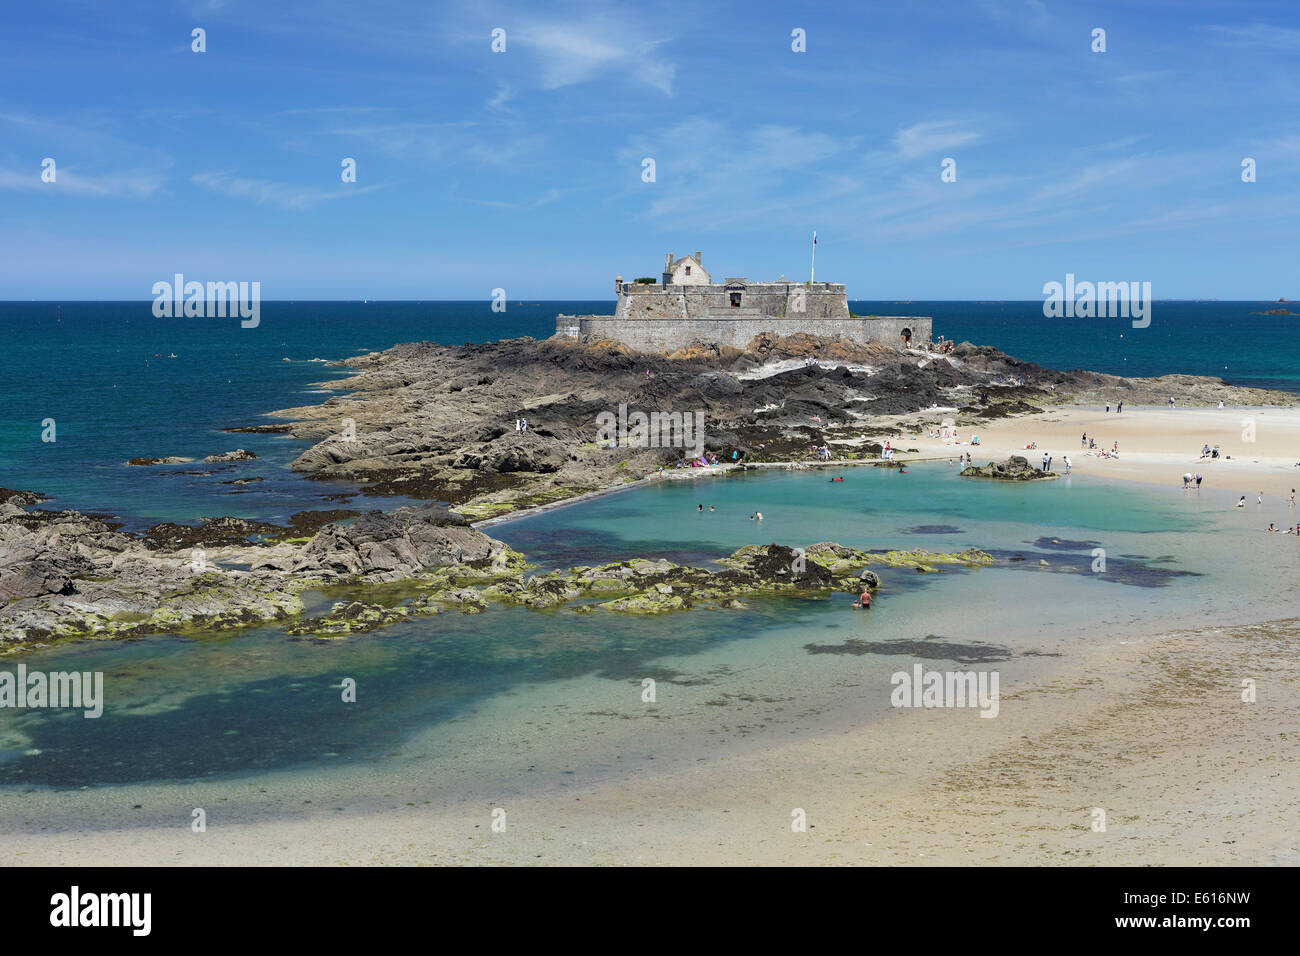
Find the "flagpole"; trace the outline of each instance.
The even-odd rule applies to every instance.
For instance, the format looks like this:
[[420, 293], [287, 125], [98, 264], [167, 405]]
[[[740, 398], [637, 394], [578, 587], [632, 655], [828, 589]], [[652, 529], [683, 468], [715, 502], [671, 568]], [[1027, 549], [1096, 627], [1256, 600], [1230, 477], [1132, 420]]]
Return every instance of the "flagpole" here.
[[815, 280], [815, 254], [817, 242], [816, 241], [816, 232], [814, 232], [812, 254], [812, 262], [810, 274], [810, 286]]

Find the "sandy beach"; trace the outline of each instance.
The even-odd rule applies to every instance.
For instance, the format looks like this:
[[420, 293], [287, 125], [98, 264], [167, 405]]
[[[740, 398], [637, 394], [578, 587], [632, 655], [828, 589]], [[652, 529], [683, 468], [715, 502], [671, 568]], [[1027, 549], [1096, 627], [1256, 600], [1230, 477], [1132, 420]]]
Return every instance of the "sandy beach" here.
[[[1294, 865], [1300, 862], [1300, 779], [1295, 770], [1300, 726], [1300, 674], [1292, 652], [1300, 620], [1183, 632], [1140, 640], [1099, 640], [1065, 666], [1003, 694], [1000, 716], [987, 721], [970, 709], [896, 710], [879, 722], [843, 728], [734, 756], [664, 764], [641, 760], [616, 784], [546, 788], [509, 799], [507, 832], [491, 832], [492, 803], [411, 806], [397, 800], [365, 811], [224, 823], [216, 813], [206, 834], [193, 834], [187, 826], [53, 833], [29, 824], [0, 836], [0, 859], [9, 865], [71, 864], [94, 858], [122, 864], [583, 864], [1174, 865]], [[807, 832], [792, 832], [790, 821], [795, 808], [807, 812]], [[1242, 702], [1242, 679], [1256, 680], [1258, 700]], [[1093, 828], [1097, 808], [1105, 812], [1105, 831]]]
[[[1074, 472], [1101, 477], [1181, 487], [1183, 473], [1203, 474], [1203, 487], [1247, 494], [1252, 505], [1260, 490], [1267, 496], [1288, 496], [1300, 483], [1300, 410], [1292, 408], [1207, 408], [1125, 407], [1122, 414], [1099, 407], [1063, 406], [1037, 414], [956, 428], [961, 443], [927, 437], [904, 424], [916, 419], [900, 419], [900, 458], [951, 458], [969, 452], [977, 464], [1018, 454], [1038, 465], [1044, 452], [1053, 456], [1052, 471], [1064, 473], [1064, 458], [1068, 456]], [[1201, 458], [1202, 447], [1220, 445], [1220, 459]], [[1095, 452], [1109, 450], [1118, 441], [1119, 458], [1102, 459]], [[1098, 446], [1090, 455], [1080, 442], [1085, 432]], [[978, 435], [980, 444], [972, 447], [971, 438]], [[1024, 447], [1036, 441], [1036, 450]]]

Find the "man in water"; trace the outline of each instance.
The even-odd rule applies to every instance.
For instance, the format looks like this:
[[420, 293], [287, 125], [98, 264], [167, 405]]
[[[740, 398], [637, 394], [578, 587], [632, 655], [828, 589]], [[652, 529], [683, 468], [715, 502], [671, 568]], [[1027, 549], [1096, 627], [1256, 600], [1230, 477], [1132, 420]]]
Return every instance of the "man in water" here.
[[870, 609], [872, 595], [868, 589], [864, 589], [858, 600], [854, 605], [855, 608]]

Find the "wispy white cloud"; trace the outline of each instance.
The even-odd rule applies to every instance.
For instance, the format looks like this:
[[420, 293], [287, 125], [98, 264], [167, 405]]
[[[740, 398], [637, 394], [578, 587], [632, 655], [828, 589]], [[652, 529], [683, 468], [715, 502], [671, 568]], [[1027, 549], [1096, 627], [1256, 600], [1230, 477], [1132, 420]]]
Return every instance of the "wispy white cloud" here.
[[497, 92], [486, 102], [486, 107], [490, 110], [496, 110], [503, 109], [508, 101], [513, 98], [514, 92], [513, 88], [509, 84], [503, 83], [498, 83]]
[[959, 121], [933, 121], [918, 123], [900, 130], [894, 137], [893, 142], [900, 156], [908, 158], [949, 150], [962, 145], [976, 141], [980, 138], [980, 134], [962, 127]]
[[243, 177], [228, 171], [210, 171], [194, 175], [190, 180], [196, 185], [231, 197], [250, 199], [260, 205], [267, 204], [290, 210], [303, 211], [329, 201], [359, 195], [383, 188], [383, 183], [361, 187], [350, 184], [340, 184], [339, 188], [329, 189], [297, 185]]
[[511, 38], [536, 59], [542, 87], [551, 90], [586, 82], [603, 74], [614, 73], [670, 95], [677, 68], [657, 51], [667, 40], [649, 38], [622, 18], [600, 12], [588, 14], [577, 21], [525, 21]]
[[27, 171], [10, 168], [0, 169], [0, 189], [23, 190], [45, 190], [51, 195], [67, 194], [111, 198], [138, 199], [150, 197], [164, 186], [164, 177], [160, 174], [148, 171], [126, 171], [95, 173], [83, 173], [79, 169], [59, 167], [56, 162], [54, 183], [43, 182], [39, 166]]
[[1280, 27], [1259, 22], [1246, 25], [1213, 25], [1206, 28], [1219, 38], [1220, 43], [1226, 46], [1263, 48], [1292, 53], [1300, 52], [1300, 28]]

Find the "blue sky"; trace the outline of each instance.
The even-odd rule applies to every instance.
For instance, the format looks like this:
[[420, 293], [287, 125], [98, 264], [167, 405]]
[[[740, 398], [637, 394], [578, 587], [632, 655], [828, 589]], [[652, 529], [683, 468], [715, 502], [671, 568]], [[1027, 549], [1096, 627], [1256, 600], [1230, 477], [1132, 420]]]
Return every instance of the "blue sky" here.
[[[263, 298], [486, 298], [500, 286], [510, 299], [613, 298], [613, 276], [658, 275], [666, 252], [702, 252], [715, 276], [807, 278], [811, 232], [818, 230], [817, 274], [862, 299], [1036, 299], [1047, 280], [1152, 281], [1155, 298], [1300, 298], [1300, 3], [1290, 0], [1070, 2], [552, 3], [247, 0], [50, 0], [6, 5], [0, 50], [0, 299], [151, 298], [151, 284], [183, 271], [188, 279], [261, 281]], [[340, 181], [343, 157], [357, 160], [357, 183]], [[1257, 182], [1241, 182], [1242, 158], [1257, 160]], [[191, 52], [192, 28], [206, 29], [207, 52]], [[956, 160], [957, 182], [940, 182], [943, 158]], [[43, 158], [56, 160], [57, 182], [41, 182]], [[1092, 53], [1092, 30], [1106, 29], [1106, 53]], [[492, 29], [506, 30], [506, 52], [491, 52]], [[791, 50], [793, 29], [806, 30], [806, 53]], [[656, 182], [642, 182], [643, 158], [655, 159]]]

